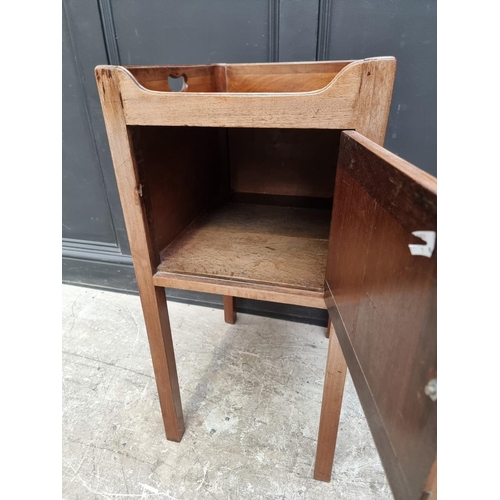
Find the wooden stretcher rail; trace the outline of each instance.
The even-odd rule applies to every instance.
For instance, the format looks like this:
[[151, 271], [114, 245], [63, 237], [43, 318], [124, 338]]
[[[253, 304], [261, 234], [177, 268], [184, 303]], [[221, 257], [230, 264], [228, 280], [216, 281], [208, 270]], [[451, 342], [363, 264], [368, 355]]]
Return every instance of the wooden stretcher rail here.
[[294, 305], [310, 307], [321, 309], [326, 309], [324, 292], [317, 292], [302, 290], [294, 290], [289, 288], [227, 280], [216, 278], [209, 278], [180, 275], [158, 271], [153, 277], [153, 282], [155, 286], [222, 295]]

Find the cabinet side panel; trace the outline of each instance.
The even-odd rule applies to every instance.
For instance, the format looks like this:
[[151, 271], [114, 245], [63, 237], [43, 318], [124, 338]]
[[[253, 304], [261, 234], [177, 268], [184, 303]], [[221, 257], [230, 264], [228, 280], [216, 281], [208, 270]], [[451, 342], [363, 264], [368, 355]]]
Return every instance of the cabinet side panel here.
[[218, 130], [214, 128], [156, 127], [135, 127], [128, 127], [132, 140], [142, 191], [147, 212], [148, 223], [151, 229], [153, 247], [155, 255], [159, 257], [159, 252], [170, 243], [220, 195], [221, 186], [220, 173], [221, 144], [218, 137]]

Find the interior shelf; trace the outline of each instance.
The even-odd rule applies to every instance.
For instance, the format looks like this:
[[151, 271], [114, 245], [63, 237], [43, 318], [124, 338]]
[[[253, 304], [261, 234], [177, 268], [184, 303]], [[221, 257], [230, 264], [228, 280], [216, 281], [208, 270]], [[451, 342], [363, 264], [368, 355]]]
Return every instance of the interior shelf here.
[[220, 207], [205, 212], [161, 252], [161, 260], [155, 278], [168, 286], [168, 277], [201, 278], [210, 278], [221, 283], [257, 284], [300, 292], [310, 292], [321, 299], [324, 295], [324, 282], [331, 211], [326, 210], [226, 203]]

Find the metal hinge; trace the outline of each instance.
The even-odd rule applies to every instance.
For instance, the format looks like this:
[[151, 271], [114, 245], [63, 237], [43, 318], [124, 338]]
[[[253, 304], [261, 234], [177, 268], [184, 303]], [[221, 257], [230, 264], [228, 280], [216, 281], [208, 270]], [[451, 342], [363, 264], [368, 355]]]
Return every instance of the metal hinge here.
[[143, 196], [143, 185], [141, 184], [139, 184], [136, 189], [137, 194], [141, 197]]
[[432, 231], [415, 231], [411, 234], [425, 241], [425, 245], [417, 244], [408, 244], [409, 248], [412, 255], [420, 256], [431, 257], [435, 248], [436, 238], [436, 232]]

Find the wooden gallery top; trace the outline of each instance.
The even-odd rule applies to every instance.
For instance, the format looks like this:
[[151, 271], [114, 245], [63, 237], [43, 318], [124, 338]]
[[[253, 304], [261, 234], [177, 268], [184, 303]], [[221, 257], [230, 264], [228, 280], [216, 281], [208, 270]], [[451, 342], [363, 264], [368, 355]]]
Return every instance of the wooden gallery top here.
[[[128, 211], [125, 197], [132, 203], [142, 203], [146, 214], [146, 231], [140, 237], [146, 246], [134, 255], [135, 260], [147, 257], [155, 285], [321, 308], [325, 308], [325, 273], [340, 130], [355, 129], [379, 144], [383, 142], [389, 110], [396, 63], [393, 57], [381, 57], [367, 60], [284, 64], [220, 64], [182, 67], [146, 66], [125, 67], [103, 66], [96, 68], [96, 77], [103, 105], [124, 212]], [[179, 92], [171, 91], [173, 78], [183, 85]], [[125, 173], [127, 161], [133, 163], [133, 176]]]

